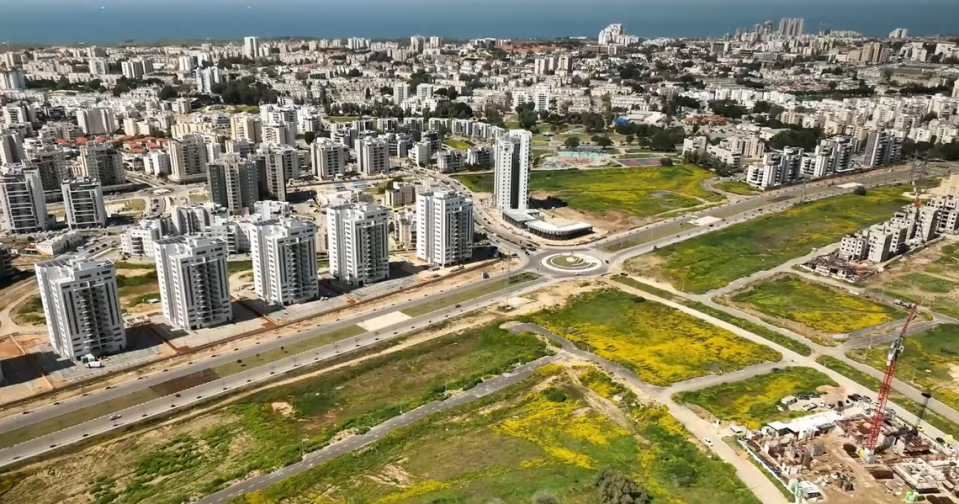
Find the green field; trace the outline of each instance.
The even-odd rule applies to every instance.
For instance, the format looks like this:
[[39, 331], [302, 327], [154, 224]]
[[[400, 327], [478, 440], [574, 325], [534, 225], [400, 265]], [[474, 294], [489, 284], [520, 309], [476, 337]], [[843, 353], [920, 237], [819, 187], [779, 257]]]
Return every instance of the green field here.
[[401, 311], [412, 318], [423, 315], [481, 297], [507, 288], [513, 286], [532, 281], [540, 277], [536, 273], [525, 272], [511, 277], [493, 281], [470, 289], [446, 296]]
[[[189, 501], [222, 488], [226, 484], [254, 473], [265, 472], [299, 461], [304, 453], [320, 448], [339, 435], [364, 431], [402, 413], [455, 392], [472, 388], [487, 377], [498, 375], [518, 364], [548, 355], [546, 344], [534, 336], [516, 335], [493, 324], [445, 336], [346, 368], [303, 379], [295, 383], [256, 392], [233, 403], [179, 423], [176, 427], [165, 427], [69, 455], [70, 464], [59, 466], [56, 480], [46, 481], [46, 471], [29, 472], [24, 485], [30, 485], [30, 478], [43, 483], [43, 491], [30, 496], [31, 504], [58, 504], [70, 489], [68, 481], [82, 481], [91, 494], [115, 494], [115, 498], [92, 502], [160, 504]], [[356, 478], [363, 478], [363, 472], [355, 472]]]
[[253, 266], [251, 259], [246, 261], [229, 261], [227, 264], [227, 268], [228, 274], [232, 274], [252, 270]]
[[713, 184], [715, 188], [729, 193], [748, 196], [757, 194], [759, 192], [747, 184], [737, 181], [724, 181]]
[[617, 282], [684, 305], [694, 309], [702, 313], [739, 327], [804, 356], [811, 356], [812, 350], [808, 345], [762, 326], [729, 314], [699, 302], [692, 301], [664, 290], [646, 284], [629, 277], [623, 277], [618, 275], [610, 278]]
[[448, 138], [443, 140], [443, 144], [454, 149], [461, 150], [466, 150], [472, 147], [472, 143], [468, 141]]
[[14, 322], [20, 325], [45, 325], [45, 318], [42, 301], [39, 295], [32, 295], [18, 307], [15, 313]]
[[794, 275], [781, 275], [752, 285], [730, 297], [734, 303], [744, 305], [759, 311], [772, 323], [778, 323], [783, 319], [794, 321], [812, 330], [832, 334], [844, 334], [890, 322], [906, 315], [901, 309], [875, 302], [863, 297], [853, 295], [839, 289], [804, 280]]
[[908, 202], [901, 196], [909, 187], [900, 185], [872, 189], [864, 196], [846, 194], [792, 207], [783, 212], [731, 226], [715, 232], [693, 238], [658, 250], [652, 254], [630, 260], [626, 266], [637, 273], [670, 282], [675, 287], [696, 293], [703, 293], [726, 285], [732, 281], [781, 264], [789, 260], [808, 254], [813, 249], [838, 242], [842, 236], [887, 219]]
[[789, 367], [782, 370], [763, 375], [756, 376], [737, 382], [726, 383], [703, 389], [677, 394], [675, 399], [680, 402], [694, 404], [704, 409], [720, 420], [733, 422], [751, 429], [756, 429], [770, 422], [786, 420], [809, 415], [808, 411], [779, 411], [781, 398], [798, 394], [815, 392], [824, 386], [839, 386], [832, 379], [814, 369], [802, 367]]
[[870, 290], [911, 302], [922, 302], [923, 306], [936, 312], [955, 318], [959, 318], [959, 245], [945, 241], [903, 257], [888, 267], [882, 272], [869, 278], [867, 285]]
[[[613, 472], [623, 488], [649, 495], [650, 499], [616, 501], [656, 504], [759, 504], [758, 500], [736, 476], [732, 467], [705, 454], [687, 441], [688, 433], [664, 409], [642, 406], [629, 391], [591, 376], [586, 384], [555, 366], [548, 366], [525, 381], [483, 399], [447, 412], [436, 413], [406, 428], [396, 430], [363, 452], [342, 456], [255, 493], [232, 500], [230, 504], [287, 502], [305, 496], [324, 495], [324, 501], [360, 503], [490, 503], [494, 502], [537, 503], [600, 503], [596, 480], [601, 469]], [[591, 388], [618, 393], [623, 399], [615, 404]]]
[[[286, 345], [282, 347], [257, 354], [254, 357], [221, 365], [213, 369], [219, 376], [224, 377], [235, 374], [247, 368], [254, 368], [304, 352], [316, 349], [329, 344], [366, 333], [366, 330], [357, 325], [352, 325], [337, 330], [321, 334], [315, 337]], [[348, 350], [353, 345], [344, 345], [344, 350]]]
[[[818, 356], [816, 362], [828, 368], [875, 392], [879, 390], [881, 384], [879, 380], [850, 366], [839, 360], [829, 356]], [[923, 421], [935, 427], [941, 431], [959, 438], [959, 426], [938, 414], [927, 409], [924, 414]], [[921, 405], [896, 392], [892, 392], [889, 396], [890, 401], [894, 402], [910, 412], [917, 415], [921, 409]]]
[[[539, 171], [530, 174], [531, 191], [544, 191], [567, 203], [570, 208], [603, 216], [611, 212], [621, 213], [637, 217], [647, 217], [670, 211], [692, 207], [708, 202], [719, 202], [723, 198], [700, 187], [701, 182], [714, 176], [711, 172], [694, 166], [685, 165], [672, 167], [654, 168], [618, 168], [587, 170]], [[473, 192], [493, 192], [493, 174], [473, 174], [455, 176]]]
[[[917, 334], [906, 336], [904, 344], [904, 350], [898, 360], [896, 377], [920, 390], [933, 390], [933, 397], [955, 410], [959, 410], [959, 387], [956, 383], [956, 371], [959, 367], [959, 324], [945, 324]], [[883, 344], [848, 352], [847, 356], [858, 362], [866, 364], [881, 371], [885, 369], [888, 344]]]
[[653, 385], [664, 386], [710, 374], [726, 373], [764, 362], [778, 362], [782, 355], [767, 347], [759, 345], [672, 308], [628, 294], [616, 289], [608, 288], [571, 297], [565, 305], [531, 315], [528, 319], [571, 341], [579, 347], [628, 367], [644, 381]]

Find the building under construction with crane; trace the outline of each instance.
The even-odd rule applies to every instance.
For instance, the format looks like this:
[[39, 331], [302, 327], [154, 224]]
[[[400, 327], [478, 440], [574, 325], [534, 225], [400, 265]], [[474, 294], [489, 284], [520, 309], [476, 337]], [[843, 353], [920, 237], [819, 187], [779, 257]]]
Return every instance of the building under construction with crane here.
[[959, 233], [959, 175], [954, 175], [944, 180], [941, 186], [927, 193], [923, 192], [922, 183], [925, 175], [925, 163], [915, 162], [912, 169], [913, 192], [913, 202], [893, 214], [891, 219], [843, 237], [835, 254], [817, 258], [805, 265], [806, 268], [821, 274], [854, 281], [876, 272], [876, 267], [900, 255], [923, 246], [945, 234], [954, 235]]
[[756, 460], [802, 500], [811, 501], [822, 499], [835, 502], [897, 502], [922, 500], [939, 504], [959, 503], [959, 455], [951, 439], [933, 438], [924, 433], [921, 426], [927, 403], [931, 396], [927, 393], [914, 426], [899, 419], [889, 404], [889, 397], [898, 361], [904, 350], [904, 342], [909, 326], [916, 316], [918, 305], [913, 305], [897, 338], [890, 344], [884, 376], [876, 400], [853, 394], [843, 401], [813, 415], [784, 422], [773, 422], [756, 431], [746, 433], [738, 441]]

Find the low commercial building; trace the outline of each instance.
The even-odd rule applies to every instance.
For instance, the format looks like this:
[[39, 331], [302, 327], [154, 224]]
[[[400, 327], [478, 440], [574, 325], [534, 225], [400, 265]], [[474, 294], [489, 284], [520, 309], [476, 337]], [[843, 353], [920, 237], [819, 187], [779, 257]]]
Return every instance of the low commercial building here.
[[35, 248], [40, 255], [55, 256], [71, 251], [75, 250], [84, 243], [84, 236], [77, 230], [71, 230], [46, 239], [40, 242], [36, 243]]

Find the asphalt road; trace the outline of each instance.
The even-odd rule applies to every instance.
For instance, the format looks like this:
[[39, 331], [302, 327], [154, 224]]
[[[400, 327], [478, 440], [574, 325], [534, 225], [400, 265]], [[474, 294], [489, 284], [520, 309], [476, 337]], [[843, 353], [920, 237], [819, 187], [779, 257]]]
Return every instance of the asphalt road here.
[[[8, 466], [96, 434], [101, 434], [140, 420], [190, 406], [214, 396], [293, 370], [305, 364], [331, 359], [349, 350], [361, 348], [406, 335], [431, 323], [482, 308], [499, 300], [508, 292], [524, 292], [539, 288], [550, 282], [550, 278], [544, 277], [460, 303], [460, 308], [451, 307], [413, 318], [375, 332], [369, 332], [223, 378], [180, 392], [180, 397], [166, 396], [117, 412], [108, 412], [96, 419], [0, 450], [0, 467]], [[144, 376], [137, 380], [127, 382], [110, 389], [102, 389], [24, 414], [9, 417], [0, 421], [0, 432], [7, 432], [42, 421], [63, 416], [79, 409], [103, 403], [108, 400], [125, 396], [161, 383], [222, 365], [253, 357], [257, 354], [334, 331], [382, 315], [382, 309], [342, 321], [298, 333], [266, 343], [236, 350], [200, 361]], [[396, 305], [396, 312], [438, 299], [436, 294]], [[474, 283], [444, 292], [440, 298], [473, 288], [487, 282], [502, 279], [505, 273], [480, 283]], [[109, 420], [114, 413], [123, 415], [118, 421]]]
[[266, 487], [275, 483], [279, 480], [301, 473], [340, 455], [349, 453], [379, 440], [394, 430], [411, 424], [432, 414], [460, 406], [499, 391], [528, 377], [540, 367], [559, 360], [555, 357], [545, 357], [519, 367], [512, 371], [489, 379], [466, 392], [444, 400], [432, 402], [393, 418], [372, 428], [368, 433], [354, 436], [306, 455], [302, 461], [272, 472], [251, 478], [219, 492], [196, 501], [199, 504], [216, 504]]

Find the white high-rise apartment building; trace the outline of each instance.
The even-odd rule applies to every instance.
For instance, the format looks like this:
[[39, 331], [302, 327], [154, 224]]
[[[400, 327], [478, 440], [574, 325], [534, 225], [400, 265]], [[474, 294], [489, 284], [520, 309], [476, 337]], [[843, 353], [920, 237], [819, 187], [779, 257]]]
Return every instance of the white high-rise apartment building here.
[[0, 165], [11, 165], [24, 162], [25, 157], [23, 142], [19, 132], [13, 131], [0, 131]]
[[389, 147], [388, 143], [384, 139], [369, 137], [356, 140], [356, 149], [360, 174], [367, 176], [372, 176], [384, 173], [388, 173], [390, 168]]
[[446, 191], [439, 191], [418, 194], [416, 203], [417, 235], [417, 257], [425, 261], [432, 266], [446, 266], [468, 261], [472, 256], [473, 230], [473, 211], [472, 200], [454, 192]]
[[389, 251], [388, 232], [389, 210], [379, 205], [362, 203], [327, 207], [327, 232], [330, 273], [341, 282], [359, 286], [385, 279], [389, 276]]
[[884, 131], [873, 131], [868, 136], [863, 163], [863, 167], [868, 168], [885, 165], [898, 163], [901, 156], [901, 139], [891, 132], [883, 130]]
[[154, 242], [162, 238], [162, 223], [160, 219], [143, 219], [134, 226], [126, 229], [121, 237], [121, 251], [126, 254], [133, 256], [142, 257], [148, 256], [153, 257], [155, 253], [154, 248]]
[[348, 148], [327, 138], [320, 138], [316, 139], [311, 146], [311, 154], [312, 166], [314, 174], [318, 179], [329, 180], [344, 173], [349, 152]]
[[143, 60], [133, 59], [125, 61], [121, 62], [121, 70], [124, 77], [131, 80], [142, 80], [145, 73], [145, 68]]
[[266, 187], [269, 197], [281, 201], [286, 201], [286, 184], [299, 178], [301, 172], [299, 151], [290, 145], [263, 145], [259, 152], [265, 159], [266, 167]]
[[255, 60], [259, 57], [260, 45], [260, 39], [257, 37], [250, 36], [244, 38], [244, 44], [243, 55], [247, 58]]
[[203, 181], [206, 177], [208, 162], [207, 144], [200, 134], [188, 134], [179, 139], [170, 139], [170, 164], [171, 174], [169, 178], [172, 183], [189, 183]]
[[0, 207], [2, 207], [4, 229], [14, 233], [33, 233], [42, 231], [48, 228], [46, 205], [40, 174], [35, 170], [26, 170], [19, 168], [12, 168], [0, 174]]
[[35, 269], [51, 345], [60, 356], [72, 360], [77, 360], [88, 354], [99, 356], [120, 352], [126, 347], [126, 338], [119, 301], [115, 266], [110, 260], [99, 260], [77, 255], [67, 255], [55, 259], [36, 263]]
[[550, 107], [550, 90], [544, 87], [537, 90], [534, 96], [535, 111], [548, 111]]
[[9, 69], [0, 71], [0, 90], [7, 90], [18, 91], [26, 89], [26, 82], [24, 74], [22, 70], [18, 68]]
[[435, 88], [435, 86], [431, 84], [422, 83], [417, 86], [416, 90], [417, 96], [420, 100], [426, 100], [432, 98]]
[[58, 145], [45, 144], [30, 151], [25, 166], [31, 169], [35, 169], [40, 173], [43, 189], [46, 191], [53, 191], [60, 190], [61, 182], [68, 177], [68, 173], [65, 155], [62, 149]]
[[410, 88], [409, 83], [401, 82], [394, 84], [394, 89], [393, 100], [396, 105], [402, 105], [404, 101], [410, 98]]
[[212, 327], [232, 321], [233, 315], [228, 284], [227, 259], [227, 244], [220, 239], [201, 236], [180, 236], [154, 241], [155, 261], [164, 316], [171, 325], [182, 329], [191, 330]]
[[612, 24], [601, 30], [598, 36], [598, 45], [604, 46], [618, 43], [618, 40], [622, 37], [624, 33], [622, 24]]
[[236, 140], [241, 139], [245, 139], [255, 143], [260, 143], [262, 140], [262, 119], [257, 115], [244, 112], [231, 116], [231, 137]]
[[204, 68], [197, 68], [195, 71], [196, 87], [199, 92], [205, 94], [212, 94], [212, 86], [221, 82], [221, 78], [219, 68], [215, 66]]
[[78, 124], [84, 135], [110, 135], [117, 131], [118, 125], [115, 112], [111, 109], [107, 108], [93, 108], [77, 110], [77, 118]]
[[97, 180], [90, 178], [67, 179], [61, 184], [67, 222], [69, 229], [85, 229], [106, 227], [107, 219], [107, 214], [104, 202], [101, 183]]
[[271, 305], [283, 306], [310, 301], [319, 296], [316, 251], [316, 227], [313, 222], [292, 218], [254, 222], [251, 228], [251, 254], [253, 262], [255, 291], [262, 300]]
[[153, 151], [144, 157], [144, 169], [145, 173], [154, 175], [169, 174], [171, 170], [171, 158], [169, 154], [161, 151]]
[[259, 182], [257, 164], [227, 153], [214, 163], [210, 163], [208, 167], [208, 188], [211, 201], [227, 208], [231, 214], [248, 214], [253, 208], [254, 203], [259, 199]]
[[96, 76], [105, 75], [109, 73], [109, 59], [102, 57], [92, 57], [88, 59], [89, 72], [92, 76]]
[[512, 210], [524, 210], [528, 209], [531, 146], [532, 138], [532, 133], [525, 130], [511, 130], [498, 138], [495, 145], [494, 162], [494, 189], [493, 196], [497, 208], [503, 211]]
[[126, 184], [126, 176], [121, 154], [109, 143], [97, 144], [88, 143], [80, 148], [81, 168], [82, 173], [76, 175], [98, 179], [104, 187]]

